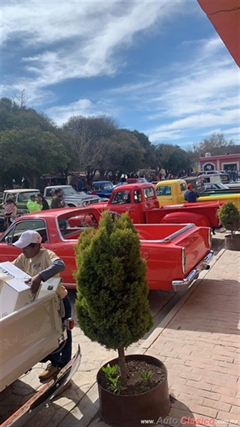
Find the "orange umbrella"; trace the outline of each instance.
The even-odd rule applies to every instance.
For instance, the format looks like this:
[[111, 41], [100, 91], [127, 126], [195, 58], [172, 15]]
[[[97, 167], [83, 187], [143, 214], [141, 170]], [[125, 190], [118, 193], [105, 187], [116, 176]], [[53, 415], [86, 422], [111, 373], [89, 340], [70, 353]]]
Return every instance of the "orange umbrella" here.
[[232, 56], [239, 67], [240, 67], [240, 0], [198, 0], [199, 4], [209, 19], [223, 41]]

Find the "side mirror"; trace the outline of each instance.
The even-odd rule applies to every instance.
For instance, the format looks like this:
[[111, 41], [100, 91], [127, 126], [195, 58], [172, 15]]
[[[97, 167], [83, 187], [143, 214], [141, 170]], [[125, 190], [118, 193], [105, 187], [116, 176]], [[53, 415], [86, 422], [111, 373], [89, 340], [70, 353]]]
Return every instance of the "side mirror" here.
[[8, 245], [12, 245], [12, 237], [10, 236], [6, 236], [5, 241]]

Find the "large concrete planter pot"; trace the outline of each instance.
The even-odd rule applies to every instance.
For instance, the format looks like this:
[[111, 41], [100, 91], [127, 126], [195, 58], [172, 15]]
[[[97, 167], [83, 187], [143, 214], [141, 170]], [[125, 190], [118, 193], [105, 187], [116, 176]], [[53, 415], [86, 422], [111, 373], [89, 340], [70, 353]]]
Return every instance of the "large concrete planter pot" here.
[[[167, 377], [167, 371], [165, 365], [159, 360], [151, 356], [143, 355], [131, 355], [126, 357], [126, 362], [133, 360], [143, 360], [148, 363], [158, 366], [163, 370], [166, 376], [162, 383], [157, 384], [155, 387], [143, 393], [134, 395], [122, 395], [113, 393], [103, 388], [99, 382], [102, 372], [101, 368], [98, 372], [97, 377], [101, 418], [112, 427], [136, 427], [144, 425], [140, 420], [154, 420], [156, 423], [160, 416], [163, 418], [167, 416], [170, 410], [170, 402]], [[118, 364], [118, 359], [114, 359], [104, 365], [107, 366], [107, 364], [114, 365]]]
[[233, 237], [230, 235], [225, 236], [225, 248], [229, 250], [236, 251], [240, 251], [240, 234], [234, 234]]

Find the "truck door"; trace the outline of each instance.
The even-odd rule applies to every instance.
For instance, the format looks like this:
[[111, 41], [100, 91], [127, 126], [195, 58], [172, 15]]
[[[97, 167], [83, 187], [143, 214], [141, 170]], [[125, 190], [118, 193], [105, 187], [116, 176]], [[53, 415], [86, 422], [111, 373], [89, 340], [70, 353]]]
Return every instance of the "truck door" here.
[[160, 206], [168, 204], [175, 204], [173, 195], [172, 186], [170, 185], [162, 185], [156, 188], [156, 193], [159, 203]]
[[187, 187], [185, 182], [180, 182], [179, 184], [179, 188], [178, 195], [179, 193], [178, 201], [174, 202], [177, 203], [184, 203], [186, 202], [184, 196], [186, 190], [187, 192]]
[[134, 220], [135, 222], [135, 215], [136, 211], [133, 207], [132, 195], [130, 190], [122, 190], [120, 186], [118, 191], [114, 193], [114, 195], [109, 204], [110, 209], [111, 211], [119, 213], [120, 215], [128, 211], [129, 213], [130, 218]]

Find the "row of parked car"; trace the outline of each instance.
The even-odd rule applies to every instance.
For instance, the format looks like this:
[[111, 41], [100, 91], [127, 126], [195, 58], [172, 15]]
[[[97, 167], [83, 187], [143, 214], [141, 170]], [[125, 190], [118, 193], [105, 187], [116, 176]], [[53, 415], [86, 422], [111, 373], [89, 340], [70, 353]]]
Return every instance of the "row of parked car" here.
[[[114, 187], [111, 181], [98, 181], [93, 183], [93, 191], [86, 193], [82, 191], [78, 193], [71, 185], [49, 186], [45, 187], [43, 195], [50, 205], [53, 196], [56, 189], [62, 189], [62, 195], [64, 200], [67, 207], [78, 207], [100, 202], [108, 200]], [[41, 190], [37, 189], [8, 189], [3, 192], [0, 203], [0, 211], [3, 210], [3, 206], [8, 198], [13, 199], [17, 206], [18, 210], [18, 214], [21, 215], [28, 212], [27, 208], [27, 204], [31, 196], [34, 195], [37, 197]]]

